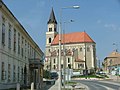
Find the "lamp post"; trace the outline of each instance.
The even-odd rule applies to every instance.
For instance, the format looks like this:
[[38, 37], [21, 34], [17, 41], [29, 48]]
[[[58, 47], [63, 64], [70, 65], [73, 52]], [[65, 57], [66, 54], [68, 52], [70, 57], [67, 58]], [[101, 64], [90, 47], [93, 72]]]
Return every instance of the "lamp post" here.
[[[116, 64], [117, 70], [116, 71], [117, 77], [117, 81], [118, 81], [119, 69], [119, 65], [118, 67], [119, 62], [117, 63]], [[116, 52], [118, 52], [118, 43], [114, 43], [112, 44], [116, 46], [115, 51]], [[117, 62], [119, 57], [117, 56], [116, 56], [116, 60]], [[112, 70], [111, 71], [112, 73]]]
[[61, 38], [62, 24], [61, 20], [62, 14], [62, 9], [67, 9], [71, 8], [72, 9], [77, 9], [81, 7], [78, 6], [72, 6], [68, 7], [64, 7], [60, 9], [60, 17], [59, 30], [59, 65], [58, 66], [59, 76], [58, 81], [59, 79], [59, 83], [58, 88], [59, 86], [58, 90], [61, 90]]
[[87, 80], [88, 71], [87, 68], [88, 70], [87, 66], [86, 55], [86, 41], [85, 44], [85, 77]]
[[63, 46], [63, 50], [64, 54], [63, 59], [63, 80], [64, 78], [63, 82], [64, 90], [65, 88], [65, 83], [66, 79], [65, 81], [66, 71], [66, 57], [65, 44], [65, 34], [64, 36], [65, 32], [65, 28], [66, 30], [65, 24], [70, 23], [75, 21], [73, 20], [71, 20], [67, 22], [64, 22], [64, 29], [62, 31], [63, 36], [62, 34]]

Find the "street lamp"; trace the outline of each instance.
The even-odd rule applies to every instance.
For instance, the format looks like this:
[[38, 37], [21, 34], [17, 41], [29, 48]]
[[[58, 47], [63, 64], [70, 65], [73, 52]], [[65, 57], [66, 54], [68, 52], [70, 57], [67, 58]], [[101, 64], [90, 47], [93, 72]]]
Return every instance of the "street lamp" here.
[[60, 17], [59, 30], [59, 64], [58, 68], [59, 72], [59, 79], [58, 77], [59, 82], [59, 86], [58, 90], [61, 90], [61, 38], [62, 24], [61, 20], [62, 14], [62, 9], [68, 9], [66, 8], [70, 9], [69, 8], [73, 9], [77, 9], [81, 7], [77, 6], [71, 6], [69, 7], [64, 7], [60, 9]]
[[64, 22], [64, 29], [62, 31], [63, 36], [62, 34], [63, 46], [63, 53], [64, 51], [63, 60], [63, 84], [65, 90], [65, 83], [66, 79], [65, 81], [66, 71], [66, 57], [65, 44], [65, 34], [64, 36], [65, 32], [65, 28], [66, 30], [65, 24], [74, 22], [74, 20], [71, 20], [67, 22]]
[[87, 68], [88, 70], [87, 66], [86, 55], [86, 41], [85, 44], [85, 77], [87, 80], [88, 71]]

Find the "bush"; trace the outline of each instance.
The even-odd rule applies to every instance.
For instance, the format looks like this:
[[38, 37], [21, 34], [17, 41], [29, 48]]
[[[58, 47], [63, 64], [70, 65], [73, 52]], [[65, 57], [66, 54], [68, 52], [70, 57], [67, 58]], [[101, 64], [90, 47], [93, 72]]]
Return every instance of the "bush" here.
[[50, 72], [46, 70], [44, 70], [43, 74], [43, 78], [49, 79], [50, 77]]

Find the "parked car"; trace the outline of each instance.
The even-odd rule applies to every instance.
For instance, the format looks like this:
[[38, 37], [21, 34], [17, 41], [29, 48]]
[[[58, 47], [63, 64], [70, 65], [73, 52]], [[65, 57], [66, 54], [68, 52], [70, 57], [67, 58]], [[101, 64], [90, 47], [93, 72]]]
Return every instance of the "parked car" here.
[[106, 73], [101, 71], [100, 72], [96, 72], [96, 74], [103, 75], [107, 74]]
[[50, 74], [50, 78], [53, 79], [57, 80], [58, 78], [58, 73], [56, 72], [51, 72]]

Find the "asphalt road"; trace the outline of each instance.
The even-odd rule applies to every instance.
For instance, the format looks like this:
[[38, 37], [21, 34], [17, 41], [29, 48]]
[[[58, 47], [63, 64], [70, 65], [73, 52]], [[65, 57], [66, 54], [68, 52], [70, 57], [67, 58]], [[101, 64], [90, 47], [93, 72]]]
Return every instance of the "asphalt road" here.
[[104, 81], [90, 80], [75, 80], [73, 81], [79, 82], [87, 86], [88, 86], [89, 90], [120, 90], [120, 83], [117, 83], [108, 81]]

